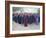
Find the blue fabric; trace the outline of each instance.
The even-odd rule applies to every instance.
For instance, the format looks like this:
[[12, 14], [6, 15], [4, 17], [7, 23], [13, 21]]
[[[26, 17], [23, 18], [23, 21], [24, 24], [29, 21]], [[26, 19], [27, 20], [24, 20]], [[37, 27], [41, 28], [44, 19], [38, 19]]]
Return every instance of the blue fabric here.
[[33, 16], [35, 17], [35, 22], [37, 25], [40, 21], [40, 16], [38, 15]]
[[18, 16], [18, 23], [21, 24], [21, 16]]
[[18, 16], [13, 16], [13, 21], [17, 22], [18, 18]]

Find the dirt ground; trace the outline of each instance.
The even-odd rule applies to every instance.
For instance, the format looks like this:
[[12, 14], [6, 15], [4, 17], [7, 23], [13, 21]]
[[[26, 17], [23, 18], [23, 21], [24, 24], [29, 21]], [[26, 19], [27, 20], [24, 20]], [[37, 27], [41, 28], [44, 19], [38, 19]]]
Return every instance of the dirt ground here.
[[27, 28], [26, 26], [25, 28], [24, 24], [15, 23], [13, 20], [12, 25], [12, 30], [15, 30], [13, 31], [17, 30], [16, 31], [20, 30], [18, 31], [23, 30], [39, 30], [40, 28], [40, 23], [37, 25], [33, 23], [34, 24], [28, 24]]

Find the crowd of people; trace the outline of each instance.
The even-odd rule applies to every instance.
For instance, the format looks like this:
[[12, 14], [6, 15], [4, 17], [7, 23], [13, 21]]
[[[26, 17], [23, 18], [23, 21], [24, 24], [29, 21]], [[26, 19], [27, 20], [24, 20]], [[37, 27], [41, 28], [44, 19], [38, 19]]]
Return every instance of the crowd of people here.
[[26, 13], [22, 14], [24, 13], [14, 13], [13, 16], [13, 21], [15, 21], [15, 22], [20, 24], [24, 24], [24, 26], [27, 26], [27, 24], [31, 24], [34, 23], [38, 24], [40, 21], [40, 16], [41, 15], [37, 14]]

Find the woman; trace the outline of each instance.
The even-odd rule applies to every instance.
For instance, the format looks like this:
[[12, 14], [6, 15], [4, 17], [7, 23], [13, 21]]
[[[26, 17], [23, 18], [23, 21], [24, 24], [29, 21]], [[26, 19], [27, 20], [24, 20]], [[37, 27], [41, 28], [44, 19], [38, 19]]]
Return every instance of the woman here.
[[32, 14], [28, 14], [28, 23], [31, 24], [33, 23], [33, 15]]
[[39, 14], [35, 14], [34, 16], [35, 18], [35, 23], [38, 25], [40, 21], [40, 17]]
[[21, 24], [21, 14], [19, 14], [18, 17], [18, 23]]
[[15, 13], [13, 17], [13, 22], [14, 20], [17, 24], [18, 18], [18, 13]]
[[26, 13], [24, 16], [24, 26], [27, 27], [28, 21], [28, 15]]

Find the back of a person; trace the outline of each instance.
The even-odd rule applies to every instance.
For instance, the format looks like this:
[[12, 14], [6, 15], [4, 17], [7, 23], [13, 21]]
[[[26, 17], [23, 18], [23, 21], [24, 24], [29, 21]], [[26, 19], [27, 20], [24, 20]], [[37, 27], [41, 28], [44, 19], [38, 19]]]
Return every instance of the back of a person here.
[[20, 13], [18, 16], [18, 23], [21, 24], [21, 18], [22, 18]]
[[37, 14], [34, 15], [35, 21], [36, 22], [34, 23], [39, 24], [40, 20], [40, 16]]
[[24, 18], [24, 26], [27, 26], [28, 22], [28, 17], [25, 13]]
[[33, 17], [31, 13], [29, 14], [28, 15], [28, 23], [31, 24], [32, 24], [33, 20]]
[[18, 17], [16, 13], [13, 17], [13, 21], [17, 22]]

